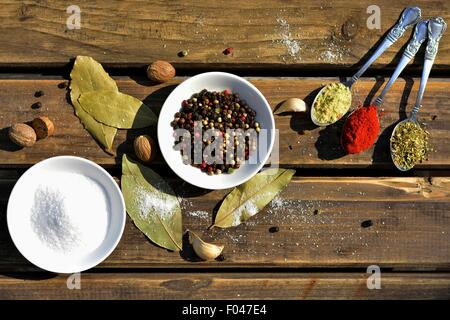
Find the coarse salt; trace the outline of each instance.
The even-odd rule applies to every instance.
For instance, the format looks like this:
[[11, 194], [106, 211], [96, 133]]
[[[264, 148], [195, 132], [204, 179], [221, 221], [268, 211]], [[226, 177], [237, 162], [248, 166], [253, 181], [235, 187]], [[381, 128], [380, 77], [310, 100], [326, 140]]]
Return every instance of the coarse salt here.
[[45, 246], [54, 251], [66, 254], [79, 251], [94, 250], [101, 245], [106, 235], [109, 223], [109, 203], [104, 189], [98, 182], [84, 175], [73, 173], [47, 173], [45, 184], [40, 184], [35, 191], [33, 203], [31, 209], [31, 227], [37, 237]]

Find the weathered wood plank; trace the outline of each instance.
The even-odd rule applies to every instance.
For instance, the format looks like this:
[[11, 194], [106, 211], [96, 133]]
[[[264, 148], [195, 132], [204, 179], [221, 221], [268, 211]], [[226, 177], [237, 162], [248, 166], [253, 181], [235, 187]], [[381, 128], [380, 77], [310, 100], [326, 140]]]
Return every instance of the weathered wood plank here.
[[[117, 1], [77, 1], [81, 11], [81, 30], [68, 30], [66, 26], [68, 2], [60, 0], [48, 2], [36, 1], [3, 1], [0, 11], [2, 23], [0, 27], [0, 66], [65, 66], [75, 55], [90, 55], [109, 66], [142, 66], [156, 59], [165, 59], [187, 68], [202, 66], [255, 68], [313, 68], [356, 67], [380, 39], [394, 24], [405, 6], [410, 5], [408, 1], [377, 0], [381, 16], [380, 29], [368, 29], [367, 20], [372, 13], [366, 13], [374, 1], [284, 1], [280, 0], [250, 1], [174, 1], [147, 1], [143, 3], [135, 0]], [[419, 0], [415, 3], [422, 8], [424, 17], [442, 16], [448, 21], [450, 17], [450, 3], [444, 0]], [[373, 64], [374, 68], [392, 67], [398, 60], [398, 51], [403, 47], [412, 32], [408, 31], [406, 35], [395, 44]], [[450, 41], [443, 37], [435, 68], [442, 69], [450, 67]], [[234, 54], [228, 57], [221, 52], [228, 47], [234, 47]], [[180, 50], [186, 50], [190, 53], [184, 59], [176, 56]], [[414, 68], [422, 65], [422, 58], [417, 58], [414, 63]]]
[[[66, 91], [57, 87], [61, 80], [0, 80], [0, 105], [2, 109], [0, 116], [0, 167], [28, 166], [51, 156], [60, 155], [75, 155], [85, 157], [105, 166], [116, 166], [116, 159], [103, 152], [82, 126], [73, 112], [73, 108], [66, 99]], [[361, 154], [344, 156], [340, 143], [341, 126], [336, 124], [325, 129], [316, 127], [312, 123], [307, 114], [276, 116], [276, 126], [280, 133], [280, 164], [284, 166], [314, 168], [394, 168], [390, 159], [388, 142], [394, 123], [405, 114], [405, 108], [409, 112], [414, 102], [419, 83], [418, 79], [398, 79], [385, 99], [383, 115], [381, 119], [382, 132], [375, 147]], [[450, 129], [450, 81], [443, 79], [430, 79], [423, 102], [424, 106], [419, 117], [428, 124], [428, 128], [431, 134], [431, 142], [435, 150], [429, 157], [428, 161], [416, 167], [423, 169], [450, 169], [450, 146], [447, 142]], [[325, 83], [338, 80], [333, 78], [249, 78], [268, 99], [273, 108], [282, 101], [290, 97], [304, 98], [307, 102], [311, 102], [316, 89]], [[55, 121], [56, 133], [54, 137], [37, 143], [34, 147], [20, 150], [7, 139], [7, 129], [12, 123], [29, 121], [43, 113]], [[120, 90], [143, 100], [156, 111], [160, 109], [165, 99], [181, 79], [177, 79], [167, 84], [153, 85], [141, 79], [119, 78], [118, 83]], [[363, 79], [354, 86], [354, 107], [367, 101], [379, 90], [383, 80]], [[122, 131], [117, 136], [115, 143], [119, 160], [123, 152], [130, 151], [132, 138], [139, 131]], [[37, 101], [41, 101], [43, 106], [37, 110], [30, 108]], [[33, 94], [38, 90], [44, 91], [44, 96], [36, 99]], [[156, 137], [154, 129], [149, 132]]]
[[[207, 230], [212, 218], [212, 213], [227, 192], [223, 191], [208, 192], [192, 188], [175, 179], [171, 181], [182, 199], [184, 228], [195, 231], [207, 240], [225, 245], [224, 261], [198, 262], [189, 246], [185, 246], [185, 250], [182, 254], [166, 251], [155, 246], [128, 220], [122, 240], [114, 252], [100, 267], [105, 268], [160, 268], [259, 267], [263, 268], [284, 267], [353, 267], [364, 268], [373, 264], [391, 268], [414, 270], [450, 270], [450, 253], [448, 245], [450, 238], [450, 177], [424, 178], [342, 178], [296, 177], [284, 191], [263, 211], [243, 225], [235, 228]], [[21, 270], [36, 270], [20, 256], [11, 241], [6, 226], [6, 201], [15, 180], [1, 180], [0, 188], [0, 270], [14, 272]], [[271, 233], [270, 227], [279, 226], [279, 232]]]
[[52, 277], [34, 278], [30, 275], [14, 274], [0, 277], [0, 299], [8, 300], [13, 299], [169, 299], [248, 299], [252, 300], [263, 299], [422, 299], [448, 299], [450, 295], [450, 274], [438, 273], [381, 273], [381, 290], [368, 290], [367, 285], [368, 274], [362, 273], [224, 273], [119, 273], [95, 274], [85, 273], [81, 275], [81, 290], [67, 290], [67, 277], [62, 275]]

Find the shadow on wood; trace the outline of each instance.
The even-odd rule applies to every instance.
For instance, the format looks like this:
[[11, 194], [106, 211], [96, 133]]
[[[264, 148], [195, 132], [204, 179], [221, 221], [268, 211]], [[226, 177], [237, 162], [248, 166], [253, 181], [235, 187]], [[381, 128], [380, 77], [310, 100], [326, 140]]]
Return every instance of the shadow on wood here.
[[[49, 279], [58, 275], [52, 273], [43, 271], [26, 260], [17, 249], [14, 244], [7, 229], [6, 212], [6, 205], [0, 205], [0, 260], [2, 261], [3, 267], [10, 265], [12, 266], [7, 269], [11, 270], [16, 269], [15, 266], [20, 265], [17, 269], [17, 273], [0, 271], [0, 274], [18, 279], [31, 280]], [[28, 271], [33, 271], [33, 273], [21, 273], [25, 269]]]
[[180, 257], [189, 262], [200, 262], [203, 260], [197, 256], [190, 241], [189, 237], [189, 233], [188, 231], [183, 234], [183, 247], [181, 252], [180, 253]]
[[342, 128], [346, 118], [346, 115], [343, 118], [334, 124], [323, 128], [319, 133], [318, 140], [314, 143], [318, 153], [318, 157], [322, 160], [333, 160], [338, 159], [344, 157], [346, 153], [341, 144], [341, 138]]
[[21, 147], [15, 144], [9, 139], [8, 135], [9, 127], [4, 127], [6, 128], [0, 129], [0, 150], [2, 150], [12, 152], [18, 151], [23, 149], [23, 147]]

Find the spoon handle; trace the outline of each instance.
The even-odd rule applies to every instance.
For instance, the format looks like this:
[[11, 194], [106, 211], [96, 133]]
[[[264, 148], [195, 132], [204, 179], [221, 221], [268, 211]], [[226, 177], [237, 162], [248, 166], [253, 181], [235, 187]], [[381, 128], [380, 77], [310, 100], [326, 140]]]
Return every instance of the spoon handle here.
[[416, 7], [408, 7], [404, 9], [398, 22], [390, 31], [386, 37], [377, 48], [374, 53], [359, 70], [350, 80], [347, 86], [351, 87], [380, 55], [403, 35], [407, 28], [415, 24], [420, 20], [421, 16], [421, 12], [420, 8]]
[[430, 19], [428, 23], [428, 39], [427, 46], [425, 51], [425, 55], [422, 75], [418, 93], [415, 104], [412, 110], [411, 115], [411, 119], [415, 121], [420, 108], [422, 103], [423, 96], [430, 72], [436, 56], [438, 50], [439, 42], [446, 29], [447, 26], [443, 18], [439, 17], [435, 17]]
[[392, 85], [396, 80], [403, 70], [415, 55], [418, 51], [420, 47], [427, 37], [427, 31], [428, 21], [427, 20], [421, 21], [416, 25], [414, 32], [413, 37], [410, 41], [405, 49], [399, 62], [393, 74], [374, 103], [378, 107], [380, 107], [386, 94]]

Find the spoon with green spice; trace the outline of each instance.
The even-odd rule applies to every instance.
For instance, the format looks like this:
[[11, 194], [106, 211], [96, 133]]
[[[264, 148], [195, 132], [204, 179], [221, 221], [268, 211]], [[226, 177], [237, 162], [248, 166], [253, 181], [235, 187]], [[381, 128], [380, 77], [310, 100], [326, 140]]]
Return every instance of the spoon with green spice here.
[[407, 28], [417, 23], [421, 17], [421, 10], [417, 7], [408, 7], [404, 9], [398, 22], [390, 31], [386, 37], [377, 48], [373, 54], [352, 78], [347, 83], [334, 83], [327, 85], [320, 90], [316, 96], [311, 106], [311, 119], [314, 124], [318, 126], [327, 126], [336, 122], [342, 118], [347, 113], [350, 108], [352, 99], [351, 87], [380, 55], [403, 35]]
[[440, 17], [430, 18], [428, 25], [428, 40], [425, 55], [421, 80], [415, 104], [411, 112], [411, 116], [397, 124], [392, 133], [390, 141], [390, 151], [393, 162], [397, 169], [401, 171], [407, 171], [413, 168], [416, 163], [426, 160], [427, 153], [429, 148], [428, 143], [428, 132], [422, 128], [417, 119], [417, 115], [422, 105], [423, 96], [430, 72], [436, 56], [438, 49], [439, 42], [447, 27], [445, 21]]

